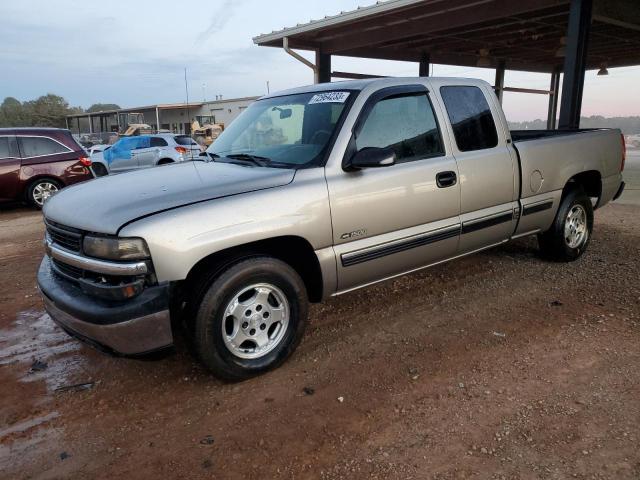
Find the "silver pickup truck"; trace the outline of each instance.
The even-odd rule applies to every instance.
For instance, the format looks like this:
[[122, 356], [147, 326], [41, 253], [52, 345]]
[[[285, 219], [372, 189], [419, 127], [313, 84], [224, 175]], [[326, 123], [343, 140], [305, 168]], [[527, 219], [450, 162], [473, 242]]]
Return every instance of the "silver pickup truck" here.
[[45, 204], [46, 252], [37, 277], [48, 314], [68, 333], [98, 346], [123, 355], [141, 354], [173, 345], [172, 328], [184, 327], [201, 362], [215, 374], [230, 381], [248, 378], [281, 364], [299, 344], [307, 321], [308, 304], [529, 235], [537, 234], [542, 255], [560, 261], [574, 261], [586, 250], [591, 236], [594, 210], [621, 195], [625, 145], [618, 130], [542, 131], [510, 131], [491, 85], [479, 80], [435, 78], [395, 78], [314, 85], [269, 95], [253, 103], [196, 161], [98, 179], [68, 188], [53, 197]]

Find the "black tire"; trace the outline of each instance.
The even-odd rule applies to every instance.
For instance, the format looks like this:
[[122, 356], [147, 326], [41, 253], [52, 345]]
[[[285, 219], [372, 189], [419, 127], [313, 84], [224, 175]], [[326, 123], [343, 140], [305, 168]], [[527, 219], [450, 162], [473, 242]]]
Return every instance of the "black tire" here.
[[[194, 325], [193, 340], [196, 353], [204, 365], [216, 376], [227, 381], [239, 381], [256, 376], [279, 366], [291, 355], [301, 341], [306, 326], [308, 313], [308, 299], [304, 283], [295, 270], [287, 264], [274, 258], [262, 256], [241, 260], [227, 268], [214, 279], [206, 289], [198, 306]], [[271, 350], [256, 358], [242, 358], [243, 351], [239, 350], [235, 354], [229, 344], [229, 335], [242, 327], [248, 333], [245, 318], [239, 319], [232, 315], [225, 316], [225, 311], [244, 289], [252, 290], [253, 285], [269, 285], [275, 287], [286, 299], [289, 314], [285, 327], [274, 322], [279, 340], [274, 342]], [[246, 320], [262, 322], [259, 312], [263, 309], [259, 305], [247, 309], [255, 308], [252, 318]], [[258, 350], [258, 343], [254, 343], [254, 351]], [[263, 324], [255, 327], [265, 330]], [[247, 348], [247, 353], [252, 355], [251, 348]], [[271, 328], [265, 334], [270, 335]], [[254, 334], [261, 334], [254, 329]]]
[[50, 193], [50, 195], [62, 189], [62, 184], [57, 180], [50, 178], [39, 178], [30, 184], [27, 190], [27, 202], [32, 206], [38, 209], [42, 209], [44, 203], [48, 197], [44, 198], [42, 193], [43, 189], [47, 189], [50, 191], [54, 189], [56, 190]]
[[99, 163], [95, 163], [90, 167], [92, 168], [95, 175], [97, 177], [107, 176], [108, 172], [106, 168], [103, 164]]
[[162, 159], [158, 161], [157, 165], [159, 166], [164, 165], [168, 165], [173, 163], [175, 162], [171, 159]]
[[[590, 241], [593, 228], [593, 208], [590, 198], [586, 195], [582, 189], [574, 188], [566, 193], [562, 199], [556, 216], [550, 229], [543, 233], [538, 235], [538, 241], [541, 252], [543, 256], [552, 260], [562, 262], [569, 262], [578, 259], [586, 250]], [[582, 209], [586, 217], [586, 229], [585, 234], [576, 244], [572, 245], [565, 235], [565, 230], [568, 220], [569, 213], [578, 211]]]

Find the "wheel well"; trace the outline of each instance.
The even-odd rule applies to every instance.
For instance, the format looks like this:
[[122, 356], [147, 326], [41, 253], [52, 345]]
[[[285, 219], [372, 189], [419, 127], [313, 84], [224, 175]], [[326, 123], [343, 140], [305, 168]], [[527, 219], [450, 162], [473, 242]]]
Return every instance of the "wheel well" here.
[[94, 171], [99, 171], [103, 173], [106, 175], [109, 173], [107, 167], [101, 162], [96, 162], [92, 164]]
[[159, 160], [157, 164], [158, 165], [173, 163], [174, 163], [174, 160], [172, 159], [165, 158], [160, 160]]
[[295, 236], [282, 236], [250, 243], [220, 251], [212, 254], [199, 261], [190, 271], [185, 280], [189, 291], [200, 282], [209, 280], [216, 276], [221, 270], [243, 258], [266, 255], [282, 260], [296, 270], [304, 282], [311, 302], [318, 302], [322, 299], [323, 289], [322, 275], [319, 263], [312, 246], [305, 239]]
[[563, 192], [563, 196], [571, 189], [579, 187], [585, 192], [587, 196], [598, 199], [600, 198], [602, 189], [602, 184], [600, 172], [592, 170], [579, 173], [571, 178], [569, 180], [565, 186]]

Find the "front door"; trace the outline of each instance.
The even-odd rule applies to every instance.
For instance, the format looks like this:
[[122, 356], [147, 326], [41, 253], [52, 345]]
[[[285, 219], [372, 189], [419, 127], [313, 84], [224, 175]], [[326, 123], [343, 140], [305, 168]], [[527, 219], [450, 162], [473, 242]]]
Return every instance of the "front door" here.
[[138, 143], [138, 137], [125, 137], [115, 143], [112, 147], [105, 151], [103, 155], [106, 162], [108, 163], [110, 172], [117, 173], [135, 169], [138, 167], [138, 162], [135, 153]]
[[333, 226], [334, 244], [338, 265], [338, 290], [343, 291], [431, 264], [454, 255], [457, 249], [460, 227], [459, 211], [460, 191], [456, 161], [446, 148], [446, 141], [438, 124], [432, 102], [425, 86], [420, 84], [386, 88], [374, 92], [366, 102], [357, 121], [345, 157], [367, 147], [390, 147], [396, 154], [396, 165], [351, 171], [327, 169], [327, 177]]

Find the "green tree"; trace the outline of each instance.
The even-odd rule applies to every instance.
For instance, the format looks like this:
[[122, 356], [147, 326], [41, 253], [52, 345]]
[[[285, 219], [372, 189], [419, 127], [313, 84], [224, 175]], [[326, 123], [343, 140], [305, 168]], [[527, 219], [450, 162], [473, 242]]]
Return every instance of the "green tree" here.
[[31, 126], [31, 118], [21, 102], [13, 97], [6, 97], [0, 106], [0, 126], [4, 127], [8, 127]]
[[51, 127], [56, 127], [65, 128], [65, 116], [69, 114], [70, 108], [67, 101], [63, 97], [49, 93], [49, 94], [42, 96], [35, 100], [23, 103], [23, 107], [30, 113], [32, 126]]
[[102, 103], [97, 103], [92, 105], [86, 110], [86, 111], [90, 113], [103, 111], [114, 110], [118, 110], [122, 107], [116, 104]]

